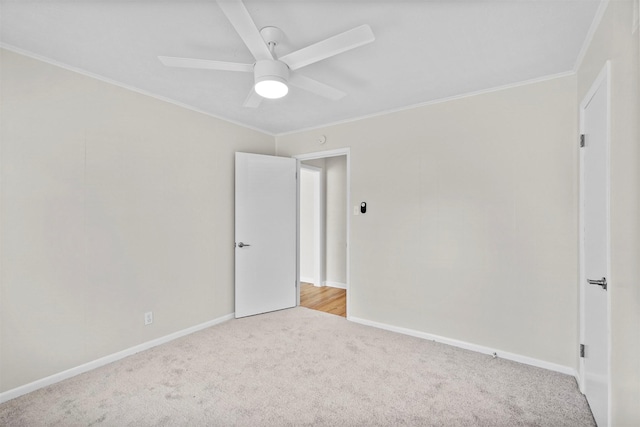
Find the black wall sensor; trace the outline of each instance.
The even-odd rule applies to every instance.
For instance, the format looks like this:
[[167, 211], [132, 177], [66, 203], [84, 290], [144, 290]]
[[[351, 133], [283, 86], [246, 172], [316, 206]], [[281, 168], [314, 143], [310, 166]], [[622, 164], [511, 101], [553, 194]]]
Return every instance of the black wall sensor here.
[[360, 207], [360, 212], [363, 214], [367, 213], [366, 212], [367, 206], [366, 202], [361, 202]]

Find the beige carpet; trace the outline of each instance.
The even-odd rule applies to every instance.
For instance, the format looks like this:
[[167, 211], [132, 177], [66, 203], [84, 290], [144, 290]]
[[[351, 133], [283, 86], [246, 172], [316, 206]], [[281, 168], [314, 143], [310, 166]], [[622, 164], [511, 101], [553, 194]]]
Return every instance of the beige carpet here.
[[223, 426], [232, 425], [251, 426], [322, 425], [343, 426], [594, 426], [593, 420], [586, 402], [572, 377], [420, 339], [397, 334], [349, 322], [343, 318], [303, 308], [288, 310], [226, 322], [10, 401], [0, 406], [0, 426], [90, 426]]

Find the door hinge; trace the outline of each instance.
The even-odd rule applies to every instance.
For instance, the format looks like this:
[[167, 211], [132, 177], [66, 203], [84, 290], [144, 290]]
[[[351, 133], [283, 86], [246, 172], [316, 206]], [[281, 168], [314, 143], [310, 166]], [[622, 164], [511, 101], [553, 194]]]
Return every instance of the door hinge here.
[[585, 147], [585, 134], [581, 134], [580, 137], [580, 148]]
[[580, 344], [580, 357], [583, 358], [585, 357], [585, 346], [584, 344]]

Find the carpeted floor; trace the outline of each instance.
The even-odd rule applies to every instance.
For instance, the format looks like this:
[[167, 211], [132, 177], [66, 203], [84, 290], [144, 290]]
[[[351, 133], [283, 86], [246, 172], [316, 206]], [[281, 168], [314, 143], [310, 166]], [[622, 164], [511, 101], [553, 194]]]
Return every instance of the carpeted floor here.
[[572, 377], [424, 340], [352, 323], [340, 317], [300, 307], [288, 310], [226, 322], [26, 395], [0, 405], [0, 426], [74, 426], [78, 425], [123, 426], [285, 426], [289, 425], [340, 426], [595, 426], [588, 406]]

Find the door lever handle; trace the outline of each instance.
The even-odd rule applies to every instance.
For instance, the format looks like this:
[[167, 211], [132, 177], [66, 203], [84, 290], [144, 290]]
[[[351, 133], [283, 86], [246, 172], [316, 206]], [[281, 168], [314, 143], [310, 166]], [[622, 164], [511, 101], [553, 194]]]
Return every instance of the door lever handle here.
[[245, 247], [252, 246], [249, 244], [244, 244], [243, 242], [239, 242], [241, 243], [238, 243], [238, 247], [242, 248]]
[[607, 282], [605, 277], [604, 276], [601, 280], [597, 280], [587, 279], [587, 281], [589, 284], [601, 286], [604, 290], [607, 290]]

